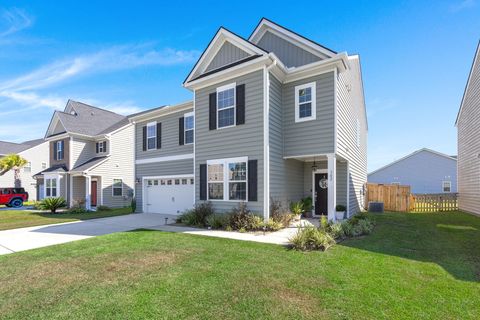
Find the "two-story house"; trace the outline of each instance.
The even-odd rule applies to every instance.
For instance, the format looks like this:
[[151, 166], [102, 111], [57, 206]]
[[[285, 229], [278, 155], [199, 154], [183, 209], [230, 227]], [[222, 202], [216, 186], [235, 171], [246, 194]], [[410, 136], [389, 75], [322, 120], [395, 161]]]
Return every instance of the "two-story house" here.
[[336, 52], [266, 19], [262, 19], [249, 38], [245, 39], [222, 27], [217, 32], [182, 85], [193, 92], [193, 102], [176, 106], [162, 107], [131, 116], [136, 125], [136, 158], [137, 201], [144, 212], [177, 214], [196, 203], [209, 200], [217, 211], [229, 211], [240, 202], [246, 202], [248, 207], [268, 219], [271, 200], [296, 201], [309, 196], [313, 197], [314, 215], [327, 215], [329, 219], [335, 219], [335, 208], [337, 204], [345, 205], [349, 215], [361, 210], [364, 183], [367, 179], [367, 123], [359, 56]]
[[[20, 143], [15, 143], [0, 141], [0, 158], [9, 154], [17, 154], [21, 157], [27, 160], [27, 164], [22, 168], [20, 170], [19, 180], [19, 185], [25, 189], [29, 194], [29, 200], [34, 201], [40, 200], [44, 197], [43, 192], [44, 190], [43, 181], [40, 176], [39, 179], [35, 179], [34, 175], [39, 172], [49, 167], [49, 154], [48, 143], [43, 139], [36, 139], [34, 140], [27, 141]], [[11, 170], [0, 176], [0, 187], [13, 187], [15, 184], [15, 178], [14, 171]]]
[[134, 195], [134, 127], [125, 116], [79, 102], [69, 100], [63, 112], [55, 110], [44, 139], [49, 142], [50, 158], [50, 167], [37, 174], [44, 178], [44, 197], [62, 197], [66, 199], [69, 206], [80, 205], [92, 210], [101, 205], [112, 207], [121, 207], [129, 205]]

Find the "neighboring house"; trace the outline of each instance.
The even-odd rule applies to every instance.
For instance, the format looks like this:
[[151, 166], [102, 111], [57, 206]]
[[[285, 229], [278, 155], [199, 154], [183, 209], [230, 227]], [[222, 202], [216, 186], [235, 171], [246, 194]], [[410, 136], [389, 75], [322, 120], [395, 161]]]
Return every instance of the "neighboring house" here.
[[480, 42], [479, 42], [472, 65], [459, 111], [456, 121], [456, 125], [458, 132], [458, 177], [459, 209], [471, 213], [480, 214]]
[[349, 215], [361, 210], [364, 183], [367, 179], [367, 123], [359, 56], [335, 52], [266, 19], [262, 19], [249, 38], [245, 39], [222, 27], [217, 32], [184, 82], [184, 87], [192, 91], [194, 96], [193, 102], [176, 106], [162, 107], [130, 116], [131, 121], [136, 122], [136, 172], [138, 209], [148, 212], [177, 214], [196, 203], [210, 200], [217, 211], [227, 211], [244, 201], [252, 211], [262, 214], [268, 220], [271, 200], [287, 202], [310, 196], [314, 199], [315, 215], [328, 215], [329, 219], [335, 219], [335, 205], [340, 204], [347, 206]]
[[[37, 139], [35, 140], [27, 141], [20, 143], [15, 143], [0, 141], [0, 158], [9, 154], [17, 154], [29, 162], [24, 167], [20, 169], [20, 177], [21, 185], [29, 194], [29, 200], [35, 201], [43, 199], [43, 180], [33, 178], [34, 174], [48, 168], [49, 164], [49, 156], [48, 143], [43, 139]], [[13, 169], [11, 170], [0, 177], [0, 187], [13, 187], [15, 182]]]
[[45, 138], [50, 143], [50, 167], [36, 175], [43, 176], [45, 180], [45, 197], [56, 197], [60, 196], [66, 199], [69, 205], [80, 205], [90, 209], [102, 205], [113, 207], [121, 207], [130, 205], [134, 192], [134, 125], [130, 123], [126, 117], [115, 113], [79, 102], [69, 100], [63, 112], [55, 111], [50, 122]]
[[390, 184], [409, 185], [412, 193], [422, 194], [443, 193], [452, 193], [457, 192], [457, 160], [455, 156], [449, 156], [445, 154], [425, 148], [423, 148], [368, 174], [368, 183]]

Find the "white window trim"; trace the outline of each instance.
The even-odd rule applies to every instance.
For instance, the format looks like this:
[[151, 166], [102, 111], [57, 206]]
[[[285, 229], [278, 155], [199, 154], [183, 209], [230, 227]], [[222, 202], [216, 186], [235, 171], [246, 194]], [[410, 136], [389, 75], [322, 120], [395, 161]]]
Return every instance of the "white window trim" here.
[[[60, 186], [60, 176], [45, 176], [44, 187], [44, 197], [47, 198], [56, 198], [62, 196], [59, 194]], [[47, 184], [47, 180], [54, 180], [56, 181], [56, 185], [55, 187], [56, 191], [56, 195], [52, 197], [52, 193], [53, 187], [48, 187]], [[50, 189], [50, 196], [47, 196], [47, 189]]]
[[[112, 183], [112, 197], [123, 197], [123, 179], [121, 178], [113, 178]], [[118, 189], [118, 187], [115, 187], [115, 180], [120, 180], [121, 182], [121, 191], [122, 191], [121, 195], [115, 195], [114, 192], [115, 189]]]
[[[194, 112], [191, 112], [184, 114], [184, 145], [190, 145], [194, 143], [195, 141], [195, 121]], [[186, 127], [186, 118], [188, 117], [193, 117], [193, 128], [187, 130]], [[186, 132], [188, 131], [193, 131], [193, 141], [189, 143], [186, 142]]]
[[[98, 153], [105, 153], [106, 151], [105, 149], [104, 151], [103, 144], [103, 143], [107, 141], [105, 140], [101, 140], [103, 141], [99, 141], [97, 142], [98, 146], [98, 151], [99, 149]], [[106, 143], [105, 146], [106, 148]]]
[[[217, 130], [219, 130], [234, 127], [236, 126], [236, 83], [232, 83], [216, 88], [216, 126]], [[220, 92], [234, 88], [234, 95], [233, 93], [234, 102], [233, 107], [226, 108], [220, 110], [225, 110], [231, 108], [235, 109], [234, 110], [234, 118], [233, 125], [219, 127], [218, 122], [219, 122], [219, 118], [218, 113], [219, 115], [218, 102], [219, 92]]]
[[[157, 122], [155, 121], [156, 122], [151, 122], [147, 123], [146, 134], [146, 150], [148, 151], [157, 149]], [[149, 138], [154, 138], [155, 140], [154, 146], [153, 148], [149, 148], [149, 142], [148, 144]], [[155, 127], [154, 134], [153, 136], [149, 136], [149, 127]]]
[[[315, 120], [316, 118], [316, 82], [309, 82], [311, 83], [302, 84], [304, 85], [295, 86], [295, 122], [301, 122]], [[299, 111], [300, 104], [299, 101], [299, 91], [307, 88], [311, 88], [311, 103], [312, 113], [310, 117], [308, 117], [300, 118]]]
[[[57, 152], [56, 159], [57, 161], [64, 160], [64, 156], [63, 145], [63, 140], [59, 140], [61, 141], [56, 141], [57, 147]], [[59, 155], [63, 155], [61, 157], [61, 159]]]
[[[248, 202], [248, 157], [236, 157], [238, 158], [217, 159], [211, 160], [207, 160], [207, 200], [210, 201], [235, 202]], [[232, 181], [235, 182], [245, 182], [246, 186], [246, 200], [229, 200], [229, 183], [231, 182], [229, 179], [228, 164], [237, 162], [246, 162], [246, 177], [245, 181]], [[209, 187], [208, 187], [210, 183], [208, 179], [209, 175], [208, 170], [209, 165], [213, 165], [216, 164], [223, 164], [223, 174], [224, 174], [222, 182], [210, 182], [213, 183], [223, 183], [223, 199], [210, 199], [209, 196]]]
[[[445, 193], [449, 193], [453, 191], [451, 191], [452, 189], [452, 182], [450, 181], [444, 180], [446, 181], [442, 181], [442, 191]], [[445, 184], [446, 182], [449, 186], [449, 191], [445, 191]]]

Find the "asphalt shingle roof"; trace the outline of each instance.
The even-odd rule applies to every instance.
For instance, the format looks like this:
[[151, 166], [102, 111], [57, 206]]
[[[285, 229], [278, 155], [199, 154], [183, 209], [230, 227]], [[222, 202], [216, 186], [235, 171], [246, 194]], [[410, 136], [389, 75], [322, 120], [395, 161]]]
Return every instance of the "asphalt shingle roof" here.
[[25, 144], [8, 142], [4, 141], [0, 141], [0, 155], [15, 154], [16, 154], [32, 147], [32, 146]]
[[71, 108], [72, 112], [68, 113], [59, 111], [55, 111], [64, 127], [67, 132], [90, 136], [94, 136], [111, 132], [129, 123], [127, 117], [126, 117], [113, 112], [92, 106], [79, 102], [71, 100], [68, 101], [67, 108]]
[[80, 165], [69, 171], [74, 172], [82, 172], [87, 170], [97, 165], [103, 161], [107, 158], [109, 158], [107, 156], [104, 156], [100, 157], [95, 157]]

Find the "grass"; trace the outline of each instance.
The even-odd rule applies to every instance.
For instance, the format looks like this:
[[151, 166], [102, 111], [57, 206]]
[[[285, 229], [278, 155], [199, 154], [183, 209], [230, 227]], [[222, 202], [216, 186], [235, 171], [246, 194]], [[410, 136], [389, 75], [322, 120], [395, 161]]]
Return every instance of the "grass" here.
[[43, 212], [36, 212], [24, 210], [8, 210], [0, 211], [0, 230], [14, 229], [17, 228], [37, 226], [42, 225], [84, 220], [106, 217], [121, 215], [131, 213], [131, 208], [128, 208], [112, 209], [113, 210], [92, 212], [78, 214], [60, 213], [54, 214]]
[[289, 250], [280, 246], [190, 235], [141, 230], [114, 234], [0, 257], [0, 319], [44, 319], [61, 318], [84, 319], [135, 319], [150, 318], [173, 319], [462, 319], [476, 319], [480, 313], [480, 218], [462, 213], [414, 214], [387, 213], [375, 216], [377, 224], [372, 235], [345, 241], [324, 252], [300, 252]]

